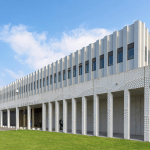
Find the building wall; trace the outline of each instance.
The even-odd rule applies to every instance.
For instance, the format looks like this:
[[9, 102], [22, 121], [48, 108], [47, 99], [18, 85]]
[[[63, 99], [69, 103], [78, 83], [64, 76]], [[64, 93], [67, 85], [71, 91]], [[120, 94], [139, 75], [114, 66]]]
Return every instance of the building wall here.
[[55, 128], [55, 105], [56, 104], [52, 103], [52, 130], [56, 129]]
[[140, 95], [142, 96], [132, 96], [131, 99], [131, 114], [130, 123], [131, 121], [130, 128], [130, 134], [139, 135], [144, 135], [144, 95]]
[[5, 125], [6, 127], [7, 123], [7, 112], [3, 112], [3, 125]]
[[87, 101], [87, 131], [92, 131], [93, 133], [93, 100], [89, 101]]
[[81, 131], [82, 129], [82, 102], [77, 102], [76, 107], [77, 107], [76, 112], [77, 113], [76, 116], [76, 129]]
[[23, 110], [19, 110], [19, 127], [23, 127]]
[[10, 111], [10, 126], [16, 126], [16, 111]]
[[99, 104], [99, 132], [107, 132], [107, 99], [100, 99]]
[[113, 101], [113, 133], [124, 133], [124, 98], [115, 98]]
[[69, 103], [67, 105], [67, 129], [70, 131], [72, 128], [72, 105], [73, 104]]
[[[0, 90], [0, 101], [1, 103], [9, 101], [13, 101], [16, 99], [21, 99], [26, 98], [29, 96], [35, 95], [62, 88], [81, 83], [95, 79], [101, 78], [115, 74], [123, 72], [148, 65], [148, 59], [148, 55], [149, 47], [150, 40], [148, 30], [145, 26], [145, 24], [140, 21], [135, 21], [133, 25], [126, 26], [122, 29], [118, 31], [113, 32], [111, 35], [107, 36], [100, 40], [98, 40], [94, 43], [92, 43], [85, 47], [59, 60], [22, 78], [8, 85]], [[128, 44], [133, 43], [134, 41], [134, 59], [127, 60], [127, 50]], [[123, 63], [117, 63], [117, 49], [123, 46]], [[108, 67], [108, 52], [113, 51], [113, 65]], [[100, 70], [99, 56], [104, 54], [104, 68]], [[96, 58], [96, 71], [92, 71], [92, 58]], [[85, 61], [89, 59], [89, 73], [85, 73]], [[79, 76], [79, 64], [82, 63], [82, 75]], [[73, 77], [73, 66], [76, 65], [76, 77]], [[71, 68], [71, 77], [72, 78], [68, 79], [68, 68]], [[58, 72], [61, 71], [61, 82], [58, 82]], [[63, 80], [63, 72], [64, 68], [66, 73], [65, 80]], [[18, 89], [20, 94], [18, 96], [14, 90]], [[56, 72], [56, 83], [54, 83], [54, 75]], [[52, 84], [50, 84], [50, 75], [52, 75]], [[32, 84], [32, 89], [34, 89], [34, 81], [35, 83], [35, 90], [31, 90], [31, 82]], [[40, 78], [42, 84], [41, 88], [37, 88], [37, 86], [40, 87]], [[46, 79], [48, 75], [48, 86]], [[145, 52], [147, 54], [145, 58], [145, 56]], [[36, 84], [38, 79], [38, 85]], [[24, 91], [24, 86], [25, 87], [25, 94]], [[29, 88], [29, 83], [30, 85], [30, 91]], [[45, 82], [43, 80], [45, 77]], [[44, 86], [43, 87], [43, 82], [44, 82]], [[145, 51], [145, 47], [147, 48]], [[147, 60], [145, 61], [146, 57]], [[26, 90], [27, 86], [27, 92]], [[11, 95], [10, 93], [11, 90]], [[13, 92], [13, 97], [12, 95]]]

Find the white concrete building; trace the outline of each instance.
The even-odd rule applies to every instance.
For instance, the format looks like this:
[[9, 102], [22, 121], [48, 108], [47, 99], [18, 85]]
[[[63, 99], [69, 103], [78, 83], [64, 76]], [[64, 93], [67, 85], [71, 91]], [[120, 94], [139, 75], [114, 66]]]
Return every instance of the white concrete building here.
[[0, 125], [10, 127], [15, 126], [16, 129], [23, 128], [31, 129], [42, 128], [43, 132], [44, 130], [60, 132], [59, 121], [61, 117], [63, 120], [63, 132], [65, 133], [69, 132], [74, 134], [79, 133], [84, 135], [89, 134], [96, 136], [119, 137], [127, 139], [139, 139], [150, 142], [150, 60], [150, 35], [147, 28], [145, 28], [145, 24], [140, 21], [135, 21], [132, 25], [126, 26], [122, 29], [91, 44], [63, 58], [20, 79], [0, 89]]

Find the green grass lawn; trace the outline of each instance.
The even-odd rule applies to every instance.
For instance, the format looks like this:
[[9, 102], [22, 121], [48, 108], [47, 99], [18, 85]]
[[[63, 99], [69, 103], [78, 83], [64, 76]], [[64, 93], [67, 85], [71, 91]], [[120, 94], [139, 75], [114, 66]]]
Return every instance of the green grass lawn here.
[[50, 132], [37, 131], [27, 130], [19, 130], [17, 131], [0, 131], [0, 150], [5, 150], [9, 149], [14, 150], [27, 150], [34, 149], [38, 150], [51, 149], [77, 149], [77, 150], [82, 149], [115, 149], [124, 150], [124, 149], [128, 150], [133, 149], [150, 149], [150, 143], [146, 142], [135, 141], [129, 140], [110, 138], [101, 137], [89, 136], [77, 135], [60, 133]]

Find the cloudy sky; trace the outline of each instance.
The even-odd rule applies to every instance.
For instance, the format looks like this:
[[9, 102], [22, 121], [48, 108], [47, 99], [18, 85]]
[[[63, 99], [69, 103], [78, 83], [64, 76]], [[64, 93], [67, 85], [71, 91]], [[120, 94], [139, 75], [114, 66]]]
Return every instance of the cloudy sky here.
[[18, 79], [39, 69], [77, 50], [79, 50], [83, 47], [88, 45], [105, 36], [110, 34], [116, 30], [120, 30], [122, 28], [126, 25], [130, 25], [136, 20], [140, 20], [146, 23], [146, 27], [150, 28], [149, 10], [149, 6], [150, 2], [147, 0], [131, 0], [121, 1], [117, 0], [112, 1], [88, 0], [58, 0], [54, 1], [50, 0], [12, 0], [7, 0], [3, 1], [0, 1], [0, 88], [8, 84], [13, 82]]

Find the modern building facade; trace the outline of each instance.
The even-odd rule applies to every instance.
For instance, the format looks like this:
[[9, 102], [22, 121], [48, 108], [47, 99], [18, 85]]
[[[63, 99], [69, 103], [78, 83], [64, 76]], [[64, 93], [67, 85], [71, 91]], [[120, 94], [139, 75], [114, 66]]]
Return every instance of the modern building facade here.
[[80, 133], [84, 135], [91, 134], [95, 136], [120, 137], [127, 139], [139, 139], [150, 142], [150, 58], [150, 35], [147, 28], [145, 28], [145, 24], [138, 20], [133, 23], [132, 25], [126, 26], [122, 29], [93, 43], [63, 58], [20, 79], [0, 89], [0, 125], [10, 127], [33, 129], [39, 129], [58, 132], [60, 132], [59, 121], [62, 117], [63, 121], [63, 132], [66, 133], [68, 132], [73, 134]]

